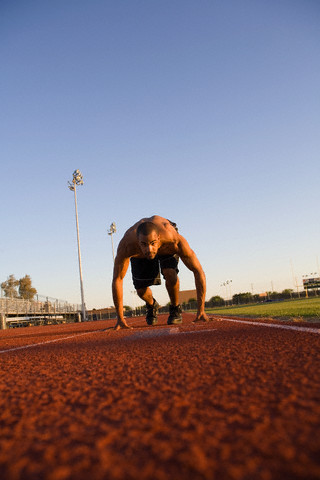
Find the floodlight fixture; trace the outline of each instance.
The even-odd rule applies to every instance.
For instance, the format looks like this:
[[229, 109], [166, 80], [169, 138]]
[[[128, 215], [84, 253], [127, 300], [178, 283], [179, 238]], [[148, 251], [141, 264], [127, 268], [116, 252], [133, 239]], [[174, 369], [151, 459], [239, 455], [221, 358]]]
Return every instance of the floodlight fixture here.
[[76, 183], [78, 185], [83, 185], [83, 177], [79, 169], [78, 169], [73, 172], [73, 183]]
[[110, 226], [110, 230], [108, 231], [108, 235], [111, 235], [112, 237], [112, 234], [116, 233], [116, 226], [115, 222], [111, 222], [113, 223]]
[[116, 233], [116, 226], [115, 222], [112, 222], [110, 226], [110, 228], [107, 233], [111, 236], [112, 249], [113, 261], [115, 260], [114, 249], [113, 238], [113, 234]]

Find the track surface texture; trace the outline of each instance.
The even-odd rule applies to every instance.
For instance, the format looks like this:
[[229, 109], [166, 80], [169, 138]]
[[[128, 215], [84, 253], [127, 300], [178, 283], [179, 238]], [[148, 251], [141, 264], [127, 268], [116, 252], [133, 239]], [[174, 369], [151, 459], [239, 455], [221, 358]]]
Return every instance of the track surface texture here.
[[168, 327], [165, 316], [160, 316], [157, 327], [148, 327], [142, 318], [128, 319], [134, 329], [115, 332], [110, 321], [0, 331], [0, 476], [2, 480], [150, 480], [287, 480], [303, 479], [314, 480], [320, 478], [320, 406], [319, 325], [311, 324], [312, 330], [274, 328], [254, 322], [243, 323], [222, 318], [212, 318], [209, 323], [192, 323], [194, 316], [184, 313], [182, 325]]

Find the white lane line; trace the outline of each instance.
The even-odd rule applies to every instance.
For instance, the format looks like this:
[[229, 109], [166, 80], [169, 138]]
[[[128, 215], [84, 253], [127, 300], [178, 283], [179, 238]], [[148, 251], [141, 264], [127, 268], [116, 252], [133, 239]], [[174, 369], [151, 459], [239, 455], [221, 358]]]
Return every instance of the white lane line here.
[[147, 338], [163, 336], [173, 334], [179, 333], [179, 328], [177, 327], [173, 327], [168, 328], [167, 326], [167, 328], [147, 330], [141, 330], [137, 331], [132, 334], [125, 337], [123, 338], [126, 340], [130, 340], [138, 338]]
[[190, 334], [199, 333], [208, 332], [217, 331], [217, 329], [202, 329], [200, 330], [185, 331], [181, 331], [180, 334]]
[[[146, 338], [155, 336], [159, 336], [171, 334], [186, 333], [197, 333], [201, 331], [211, 331], [214, 329], [208, 330], [201, 330], [185, 332], [179, 332], [179, 327], [169, 327], [165, 325], [164, 326], [160, 326], [155, 329], [150, 330], [146, 331], [144, 330], [140, 330], [132, 334], [125, 337], [126, 340], [134, 338]], [[94, 330], [89, 332], [80, 333], [63, 337], [27, 345], [0, 350], [0, 354], [15, 351], [31, 348], [61, 341], [71, 339], [77, 337], [91, 334], [100, 331], [98, 330]]]
[[52, 343], [69, 339], [77, 337], [94, 333], [95, 331], [89, 331], [91, 332], [86, 332], [69, 336], [55, 339], [37, 343], [20, 346], [3, 350], [0, 350], [0, 354], [19, 350], [24, 349], [31, 348], [42, 345]]
[[[263, 326], [271, 328], [285, 329], [303, 332], [313, 333], [320, 334], [320, 329], [315, 328], [299, 327], [294, 326], [290, 325], [284, 325], [259, 322], [248, 321], [242, 320], [238, 320], [226, 318], [222, 318], [217, 321], [227, 321], [237, 323], [247, 324], [252, 325], [259, 326]], [[218, 319], [213, 318], [213, 320], [217, 320]]]
[[147, 330], [148, 331], [144, 330], [142, 331], [140, 330], [132, 334], [125, 337], [124, 336], [124, 340], [133, 340], [139, 338], [139, 339], [144, 338], [150, 338], [164, 336], [174, 334], [172, 335], [190, 334], [215, 331], [218, 329], [209, 329], [203, 330], [205, 329], [186, 331], [180, 331], [179, 327], [167, 327], [167, 328]]

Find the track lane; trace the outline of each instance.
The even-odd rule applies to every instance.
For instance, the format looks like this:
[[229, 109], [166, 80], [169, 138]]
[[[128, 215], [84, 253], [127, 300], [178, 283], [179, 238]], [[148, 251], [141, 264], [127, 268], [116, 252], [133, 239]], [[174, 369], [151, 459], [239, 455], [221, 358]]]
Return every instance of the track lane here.
[[[86, 335], [100, 331], [108, 332], [110, 334], [120, 335], [126, 332], [125, 335], [130, 335], [132, 330], [123, 330], [116, 332], [113, 331], [113, 322], [108, 321], [98, 322], [62, 325], [57, 326], [35, 327], [25, 329], [21, 332], [16, 330], [12, 331], [2, 331], [0, 334], [0, 354], [21, 349], [35, 347], [43, 345], [71, 339], [79, 335]], [[184, 323], [179, 327], [181, 332], [186, 328], [190, 328], [195, 331], [204, 328], [210, 331], [211, 322], [232, 322], [239, 325], [243, 324], [258, 327], [276, 328], [316, 334], [320, 334], [320, 328], [307, 327], [283, 324], [284, 323], [267, 323], [260, 320], [255, 321], [227, 318], [211, 317], [209, 323], [191, 323], [195, 316], [191, 314], [184, 314]], [[147, 336], [152, 336], [152, 331], [156, 332], [161, 329], [177, 328], [178, 327], [166, 325], [166, 316], [159, 316], [159, 324], [153, 327], [146, 325], [143, 317], [138, 317], [129, 320], [129, 325], [135, 330], [139, 329], [148, 331]], [[187, 325], [184, 324], [187, 319]], [[42, 337], [42, 341], [38, 340]]]
[[[149, 480], [257, 479], [276, 480], [286, 478], [297, 480], [319, 478], [320, 470], [318, 454], [319, 406], [319, 336], [305, 332], [254, 326], [214, 319], [207, 324], [192, 324], [193, 315], [185, 315], [183, 326], [167, 327], [165, 317], [159, 318], [159, 327], [146, 327], [143, 319], [133, 319], [134, 330], [114, 332], [108, 323], [88, 329], [88, 324], [76, 325], [76, 334], [71, 338], [60, 337], [56, 342], [1, 355], [0, 386], [0, 469], [5, 480], [63, 479], [122, 480]], [[145, 337], [124, 341], [139, 332], [151, 332]], [[156, 331], [175, 332], [171, 334], [156, 335]], [[52, 340], [59, 337], [53, 332]]]

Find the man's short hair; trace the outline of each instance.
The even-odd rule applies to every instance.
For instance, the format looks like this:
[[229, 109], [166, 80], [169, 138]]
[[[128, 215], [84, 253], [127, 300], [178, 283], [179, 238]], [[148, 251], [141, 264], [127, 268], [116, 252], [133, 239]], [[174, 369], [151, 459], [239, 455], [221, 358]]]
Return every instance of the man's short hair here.
[[159, 230], [157, 226], [157, 225], [152, 222], [147, 221], [140, 224], [139, 225], [137, 228], [137, 232], [136, 233], [138, 238], [140, 234], [146, 236], [148, 235], [154, 231], [158, 234], [159, 234]]

